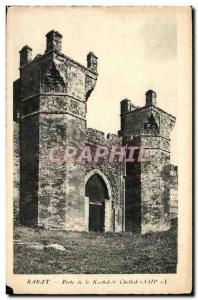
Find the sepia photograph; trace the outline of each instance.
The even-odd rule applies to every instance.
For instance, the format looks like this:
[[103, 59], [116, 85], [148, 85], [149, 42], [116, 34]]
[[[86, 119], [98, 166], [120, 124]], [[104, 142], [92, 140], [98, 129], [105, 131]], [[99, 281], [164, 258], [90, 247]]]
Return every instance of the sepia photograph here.
[[9, 6], [7, 11], [7, 146], [10, 152], [8, 167], [9, 181], [7, 225], [8, 230], [7, 281], [8, 293], [19, 294], [141, 294], [190, 293], [192, 288], [192, 184], [191, 163], [192, 131], [192, 11], [190, 7], [179, 7], [81, 6]]

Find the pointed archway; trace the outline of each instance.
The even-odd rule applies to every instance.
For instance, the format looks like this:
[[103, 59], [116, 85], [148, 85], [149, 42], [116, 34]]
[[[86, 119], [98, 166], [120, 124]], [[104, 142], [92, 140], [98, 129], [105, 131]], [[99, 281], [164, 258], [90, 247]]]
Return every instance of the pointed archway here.
[[107, 179], [101, 171], [97, 170], [93, 170], [86, 176], [85, 183], [85, 198], [86, 202], [87, 210], [86, 218], [88, 223], [86, 228], [90, 231], [97, 231], [101, 232], [105, 231], [109, 231], [110, 226], [112, 226], [110, 219], [112, 220], [112, 215], [111, 217], [112, 212], [111, 191], [109, 183]]

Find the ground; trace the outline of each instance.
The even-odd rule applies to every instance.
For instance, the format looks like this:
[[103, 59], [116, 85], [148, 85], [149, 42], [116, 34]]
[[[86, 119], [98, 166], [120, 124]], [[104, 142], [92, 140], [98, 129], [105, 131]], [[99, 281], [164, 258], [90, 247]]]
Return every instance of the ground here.
[[[56, 231], [50, 231], [42, 229], [19, 226], [15, 226], [14, 235], [14, 274], [64, 274], [68, 273], [77, 274], [81, 273], [88, 274], [92, 274], [125, 273], [129, 274], [148, 273], [176, 273], [177, 251], [176, 225], [174, 225], [169, 231], [161, 233], [154, 233], [143, 235], [144, 236], [130, 233], [96, 233]], [[64, 246], [65, 251], [47, 248], [45, 246], [55, 243]]]

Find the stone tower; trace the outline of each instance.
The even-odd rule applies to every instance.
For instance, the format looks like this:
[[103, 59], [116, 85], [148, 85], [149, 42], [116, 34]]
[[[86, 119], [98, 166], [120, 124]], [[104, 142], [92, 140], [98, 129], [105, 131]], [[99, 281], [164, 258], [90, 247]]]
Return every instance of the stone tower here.
[[23, 47], [20, 53], [20, 77], [14, 84], [14, 117], [19, 116], [20, 165], [20, 212], [19, 219], [22, 224], [64, 229], [85, 230], [84, 217], [84, 203], [85, 187], [84, 182], [85, 172], [83, 166], [79, 166], [74, 164], [54, 164], [50, 159], [49, 155], [53, 147], [69, 145], [72, 144], [77, 146], [85, 144], [86, 126], [86, 103], [95, 86], [97, 78], [97, 58], [91, 51], [87, 56], [87, 67], [82, 65], [61, 53], [62, 36], [59, 32], [52, 30], [46, 36], [46, 49], [44, 55], [38, 55], [32, 60], [32, 49], [28, 46]]
[[146, 102], [144, 107], [135, 107], [129, 99], [124, 99], [121, 103], [121, 129], [119, 133], [123, 138], [123, 145], [138, 147], [136, 149], [142, 149], [146, 161], [136, 159], [135, 162], [130, 162], [126, 163], [126, 170], [125, 187], [126, 191], [125, 198], [125, 227], [126, 231], [138, 232], [145, 233], [151, 231], [161, 231], [169, 229], [170, 225], [170, 135], [175, 123], [175, 117], [157, 107], [157, 95], [154, 91], [150, 90], [146, 92]]

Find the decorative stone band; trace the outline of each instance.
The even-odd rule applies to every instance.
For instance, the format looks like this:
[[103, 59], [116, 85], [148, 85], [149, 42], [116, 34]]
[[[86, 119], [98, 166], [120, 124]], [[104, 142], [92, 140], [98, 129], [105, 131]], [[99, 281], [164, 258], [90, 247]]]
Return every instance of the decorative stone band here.
[[82, 119], [85, 120], [86, 116], [86, 107], [85, 103], [77, 100], [72, 97], [63, 95], [61, 97], [60, 95], [56, 96], [50, 96], [52, 97], [46, 96], [41, 95], [36, 97], [31, 98], [31, 101], [26, 101], [22, 102], [21, 113], [21, 118], [27, 117], [33, 114], [37, 113], [60, 114], [70, 114], [77, 117]]
[[170, 152], [170, 140], [160, 136], [155, 136], [157, 137], [151, 136], [141, 136], [141, 146], [142, 148], [151, 149], [161, 149], [165, 151]]
[[32, 113], [31, 113], [24, 116], [21, 116], [21, 119], [23, 119], [33, 116], [37, 114], [46, 114], [51, 115], [49, 114], [53, 115], [64, 114], [68, 114], [82, 120], [86, 121], [86, 119], [84, 118], [82, 118], [69, 112], [59, 113], [54, 113], [37, 111]]

